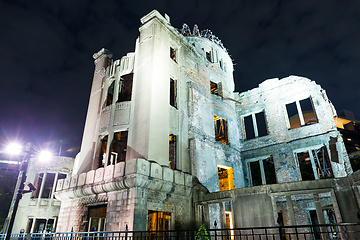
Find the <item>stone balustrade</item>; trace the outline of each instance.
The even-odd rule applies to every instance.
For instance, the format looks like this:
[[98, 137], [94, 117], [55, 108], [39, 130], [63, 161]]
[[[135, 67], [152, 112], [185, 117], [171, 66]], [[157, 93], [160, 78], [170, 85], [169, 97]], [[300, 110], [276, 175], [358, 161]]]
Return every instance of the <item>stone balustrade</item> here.
[[92, 195], [132, 188], [136, 187], [147, 188], [151, 190], [167, 193], [171, 192], [177, 194], [190, 194], [193, 183], [193, 179], [192, 175], [176, 170], [161, 166], [156, 162], [138, 158], [139, 159], [132, 159], [125, 162], [121, 162], [114, 165], [110, 165], [104, 168], [100, 168], [76, 175], [69, 176], [65, 179], [58, 180], [55, 195], [58, 200], [65, 200], [84, 197]]

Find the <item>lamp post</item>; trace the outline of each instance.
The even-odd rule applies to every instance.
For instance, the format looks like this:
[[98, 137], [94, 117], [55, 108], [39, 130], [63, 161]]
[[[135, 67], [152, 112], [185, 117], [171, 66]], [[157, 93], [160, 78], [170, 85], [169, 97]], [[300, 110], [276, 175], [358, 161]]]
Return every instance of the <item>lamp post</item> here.
[[20, 172], [19, 174], [21, 175], [19, 187], [18, 187], [15, 200], [11, 214], [7, 227], [6, 233], [5, 240], [10, 240], [11, 233], [15, 218], [19, 202], [22, 196], [24, 188], [24, 183], [26, 179], [26, 174], [28, 166], [28, 162], [30, 158], [31, 154], [30, 153], [32, 145], [29, 141], [25, 146], [24, 155], [21, 164], [20, 168]]
[[[6, 230], [5, 240], [10, 240], [10, 238], [13, 226], [20, 199], [22, 198], [22, 194], [31, 192], [37, 189], [31, 184], [29, 184], [30, 190], [24, 190], [24, 184], [26, 180], [26, 177], [29, 161], [31, 157], [35, 152], [34, 148], [30, 142], [27, 142], [25, 148], [23, 152], [23, 156], [20, 167], [19, 178], [20, 180], [16, 194], [16, 195], [12, 210], [11, 209], [11, 214]], [[18, 148], [16, 153], [14, 154], [19, 154], [20, 152]]]

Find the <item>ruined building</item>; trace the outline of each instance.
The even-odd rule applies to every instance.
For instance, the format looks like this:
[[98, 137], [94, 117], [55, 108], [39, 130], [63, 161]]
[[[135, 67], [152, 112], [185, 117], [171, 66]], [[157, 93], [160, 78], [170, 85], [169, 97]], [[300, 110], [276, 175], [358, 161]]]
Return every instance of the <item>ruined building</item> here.
[[62, 202], [58, 223], [57, 231], [91, 231], [138, 230], [189, 229], [204, 223], [213, 229], [216, 220], [218, 228], [235, 227], [289, 225], [332, 222], [351, 222], [356, 220], [358, 190], [355, 186], [360, 176], [354, 174], [341, 136], [335, 124], [336, 111], [322, 88], [313, 81], [303, 77], [292, 76], [282, 79], [268, 79], [256, 88], [239, 94], [234, 92], [233, 63], [221, 41], [208, 30], [200, 31], [196, 25], [192, 31], [185, 25], [179, 30], [171, 26], [169, 17], [160, 15], [156, 10], [141, 18], [140, 36], [136, 39], [135, 51], [115, 61], [110, 52], [104, 48], [94, 55], [95, 68], [81, 150], [76, 158], [72, 175], [58, 181], [56, 195]]

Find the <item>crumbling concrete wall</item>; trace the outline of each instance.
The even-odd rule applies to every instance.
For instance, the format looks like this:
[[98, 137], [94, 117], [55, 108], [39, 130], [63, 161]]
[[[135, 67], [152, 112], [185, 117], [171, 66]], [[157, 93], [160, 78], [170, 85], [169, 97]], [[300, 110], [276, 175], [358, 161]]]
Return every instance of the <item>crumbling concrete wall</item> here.
[[[301, 175], [296, 154], [299, 152], [315, 149], [325, 145], [331, 161], [331, 165], [334, 177], [343, 177], [348, 175], [352, 172], [347, 154], [340, 134], [337, 130], [333, 118], [335, 114], [333, 106], [328, 99], [324, 90], [314, 82], [306, 78], [294, 76], [291, 76], [280, 80], [276, 79], [267, 80], [260, 84], [258, 88], [239, 94], [239, 101], [242, 103], [236, 106], [240, 124], [241, 144], [241, 153], [244, 169], [249, 169], [248, 162], [263, 157], [272, 156], [275, 164], [277, 181], [279, 183], [284, 182], [301, 181]], [[290, 128], [290, 122], [286, 107], [286, 104], [310, 98], [317, 119], [317, 123], [303, 126], [293, 129]], [[264, 111], [266, 120], [266, 124], [268, 135], [248, 140], [246, 140], [246, 134], [244, 118], [252, 113]], [[336, 139], [336, 160], [330, 149], [330, 141], [332, 138]], [[251, 186], [250, 175], [249, 171], [245, 171], [247, 186]]]
[[[310, 218], [310, 211], [313, 211], [316, 215], [315, 219], [321, 224], [332, 223], [329, 218], [325, 213], [326, 209], [332, 209], [336, 222], [357, 222], [357, 204], [352, 190], [352, 186], [349, 181], [349, 177], [338, 178], [288, 183], [284, 183], [243, 188], [229, 191], [204, 194], [200, 194], [196, 200], [197, 204], [204, 207], [203, 212], [209, 213], [210, 209], [210, 204], [222, 203], [230, 200], [234, 221], [234, 227], [256, 227], [277, 226], [283, 224], [286, 226], [292, 225], [311, 224], [315, 224]], [[205, 218], [206, 222], [218, 215], [218, 212], [212, 217], [210, 216]], [[199, 223], [203, 223], [201, 216], [197, 216]], [[279, 221], [279, 214], [282, 214], [283, 222]], [[218, 224], [225, 227], [224, 220]], [[224, 209], [219, 214], [225, 215]]]

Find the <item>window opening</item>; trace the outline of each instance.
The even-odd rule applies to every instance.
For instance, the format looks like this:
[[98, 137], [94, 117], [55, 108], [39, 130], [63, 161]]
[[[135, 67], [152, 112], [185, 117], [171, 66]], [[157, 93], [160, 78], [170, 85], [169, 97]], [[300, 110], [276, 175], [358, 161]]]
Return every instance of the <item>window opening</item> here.
[[[316, 212], [316, 210], [310, 210], [309, 209], [308, 214], [310, 218], [310, 224], [313, 225], [318, 225], [319, 223]], [[312, 227], [312, 232], [314, 239], [321, 239], [321, 231], [319, 227]]]
[[227, 127], [227, 123], [226, 119], [219, 117], [214, 115], [215, 134], [215, 140], [223, 143], [228, 144]]
[[219, 165], [218, 166], [218, 170], [219, 186], [219, 190], [221, 191], [225, 191], [234, 189], [234, 184], [233, 169], [230, 167]]
[[275, 168], [274, 162], [272, 157], [268, 158], [263, 160], [263, 164], [265, 176], [266, 184], [276, 184], [277, 182]]
[[252, 181], [252, 185], [255, 186], [262, 185], [262, 178], [261, 173], [260, 162], [258, 161], [253, 161], [255, 162], [250, 162], [251, 177]]
[[206, 53], [206, 59], [210, 62], [212, 62], [212, 58], [211, 51], [207, 52]]
[[113, 102], [114, 87], [115, 81], [113, 81], [109, 87], [107, 93], [106, 100], [104, 104], [104, 107], [111, 105]]
[[308, 180], [323, 179], [330, 178], [334, 178], [333, 173], [328, 155], [327, 150], [325, 146], [321, 147], [321, 148], [298, 153], [297, 154], [301, 175], [303, 181]]
[[306, 152], [297, 153], [297, 156], [299, 164], [301, 175], [303, 181], [310, 180], [315, 180], [315, 176], [313, 172], [312, 165], [309, 153], [308, 151], [304, 151]]
[[336, 137], [330, 137], [329, 146], [330, 151], [331, 155], [331, 161], [334, 162], [339, 163], [339, 161], [337, 149], [336, 145], [337, 139]]
[[220, 68], [223, 70], [223, 67], [222, 60], [220, 60], [219, 63]]
[[210, 81], [210, 88], [211, 94], [219, 95], [219, 93], [218, 84], [214, 82]]
[[176, 168], [176, 153], [177, 155], [176, 146], [176, 135], [169, 133], [169, 168], [173, 169], [174, 171]]
[[176, 55], [176, 50], [174, 48], [170, 47], [170, 57], [173, 61], [177, 62]]
[[[149, 211], [148, 212], [148, 231], [167, 231], [171, 230], [171, 213], [167, 212]], [[153, 237], [163, 237], [165, 234], [165, 232], [149, 232], [150, 236]]]
[[176, 80], [175, 80], [171, 78], [170, 79], [170, 105], [176, 108], [177, 108], [177, 85]]
[[51, 233], [49, 232], [54, 232], [55, 228], [54, 230], [54, 219], [48, 219], [47, 221], [46, 228], [46, 232]]
[[[232, 218], [232, 212], [230, 211], [225, 211], [225, 212], [226, 228], [228, 229], [232, 229], [234, 228]], [[234, 239], [234, 230], [230, 230], [230, 231], [231, 238], [229, 239]]]
[[47, 220], [45, 219], [40, 219], [36, 218], [35, 223], [34, 229], [34, 233], [43, 233], [45, 229]]
[[256, 186], [264, 184], [276, 184], [277, 182], [275, 167], [272, 155], [271, 157], [268, 158], [255, 161], [250, 161], [249, 164], [252, 183], [253, 186]]
[[105, 205], [100, 205], [96, 206], [89, 206], [88, 209], [88, 219], [87, 226], [88, 232], [97, 231], [105, 231], [106, 215], [107, 210], [107, 206]]
[[120, 78], [119, 85], [118, 98], [117, 102], [131, 101], [132, 90], [133, 78], [133, 73], [125, 75], [124, 75]]
[[298, 100], [294, 102], [287, 104], [286, 103], [286, 108], [289, 120], [290, 125], [290, 129], [294, 129], [303, 126], [314, 124], [318, 122], [314, 108], [312, 102], [310, 98], [309, 98], [298, 101]]
[[310, 125], [318, 122], [317, 119], [313, 106], [312, 102], [310, 98], [308, 98], [306, 99], [300, 100], [299, 102], [302, 112], [303, 118], [304, 116], [304, 125]]
[[248, 140], [268, 135], [268, 131], [266, 121], [265, 113], [266, 112], [262, 111], [257, 113], [252, 113], [251, 115], [244, 117], [245, 132], [246, 136], [245, 140]]
[[327, 151], [325, 146], [321, 147], [323, 148], [312, 150], [312, 155], [313, 153], [316, 168], [318, 177], [319, 179], [332, 178], [333, 178], [333, 174]]
[[46, 176], [44, 184], [44, 187], [42, 193], [41, 198], [51, 198], [52, 190], [54, 185], [55, 175], [57, 174], [53, 173], [47, 173]]
[[106, 152], [107, 144], [108, 140], [108, 136], [107, 135], [105, 136], [101, 139], [100, 146], [100, 148], [98, 160], [98, 168], [104, 167], [105, 166]]
[[30, 233], [34, 218], [33, 220], [33, 218], [29, 218], [28, 221], [26, 229], [26, 233]]
[[41, 186], [43, 179], [44, 173], [37, 173], [35, 176], [34, 182], [33, 184], [36, 188], [36, 190], [32, 192], [32, 194], [31, 198], [38, 198], [39, 196]]
[[111, 145], [111, 153], [109, 157], [108, 164], [108, 165], [112, 165], [121, 162], [125, 162], [126, 158], [127, 144], [128, 135], [128, 131], [122, 131], [118, 132], [115, 132], [113, 136], [113, 139]]

